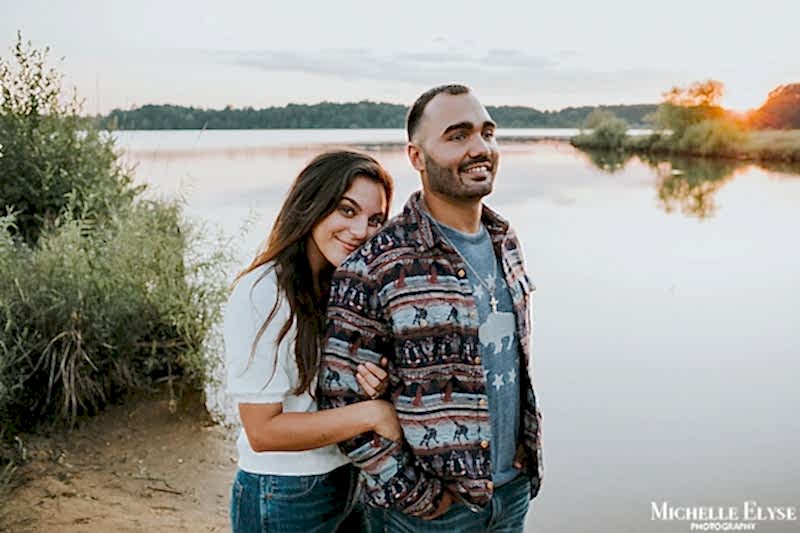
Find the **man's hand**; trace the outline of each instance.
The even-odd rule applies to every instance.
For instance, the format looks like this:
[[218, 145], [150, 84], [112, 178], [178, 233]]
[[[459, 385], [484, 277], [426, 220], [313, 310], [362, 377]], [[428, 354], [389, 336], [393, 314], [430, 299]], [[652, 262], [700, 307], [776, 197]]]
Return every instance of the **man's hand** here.
[[444, 514], [449, 510], [450, 506], [454, 503], [455, 499], [453, 495], [449, 489], [445, 489], [445, 490], [438, 506], [433, 513], [422, 518], [425, 520], [431, 520], [435, 519]]

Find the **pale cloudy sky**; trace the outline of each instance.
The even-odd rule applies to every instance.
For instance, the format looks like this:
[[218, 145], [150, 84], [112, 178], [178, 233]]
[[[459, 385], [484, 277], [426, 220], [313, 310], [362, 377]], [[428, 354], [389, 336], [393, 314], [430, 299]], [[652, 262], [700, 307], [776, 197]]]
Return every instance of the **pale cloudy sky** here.
[[797, 36], [800, 0], [680, 0], [657, 2], [648, 0], [472, 1], [407, 0], [390, 2], [353, 0], [311, 1], [167, 0], [86, 0], [80, 1], [0, 0], [0, 55], [7, 57], [18, 29], [37, 46], [50, 45], [54, 58], [66, 57], [60, 68], [85, 99], [87, 113], [152, 103], [170, 103], [203, 107], [244, 106], [264, 107], [289, 103], [372, 100], [408, 104], [424, 89], [443, 82], [463, 82], [473, 87], [486, 104], [528, 105], [544, 110], [589, 104], [657, 102], [667, 88], [713, 77], [725, 83], [727, 95], [723, 103], [740, 109], [759, 105], [775, 85], [800, 81], [800, 45]]

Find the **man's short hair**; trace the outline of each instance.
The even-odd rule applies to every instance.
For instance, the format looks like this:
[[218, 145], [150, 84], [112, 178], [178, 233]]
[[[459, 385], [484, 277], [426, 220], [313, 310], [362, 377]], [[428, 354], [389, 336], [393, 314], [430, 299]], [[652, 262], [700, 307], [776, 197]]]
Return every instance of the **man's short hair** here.
[[413, 136], [418, 126], [425, 109], [429, 102], [437, 95], [443, 93], [454, 95], [464, 94], [470, 92], [470, 88], [464, 85], [458, 84], [445, 84], [429, 89], [418, 97], [408, 112], [406, 119], [406, 128], [409, 142], [411, 142]]

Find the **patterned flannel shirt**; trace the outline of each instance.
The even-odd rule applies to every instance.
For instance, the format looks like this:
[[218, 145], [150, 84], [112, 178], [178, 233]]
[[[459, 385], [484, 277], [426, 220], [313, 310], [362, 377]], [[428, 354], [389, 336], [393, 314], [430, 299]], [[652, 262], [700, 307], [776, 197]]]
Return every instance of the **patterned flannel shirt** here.
[[[410, 198], [403, 210], [347, 259], [334, 274], [327, 311], [328, 321], [319, 384], [319, 403], [321, 408], [339, 407], [366, 399], [355, 378], [358, 363], [388, 358], [390, 381], [385, 397], [394, 404], [404, 432], [404, 441], [398, 444], [371, 432], [340, 443], [341, 448], [361, 470], [371, 505], [391, 508], [415, 516], [426, 516], [437, 507], [446, 488], [473, 509], [487, 505], [492, 495], [491, 433], [486, 382], [480, 357], [478, 312], [463, 260], [430, 222], [422, 207], [419, 191]], [[520, 425], [517, 458], [531, 479], [531, 497], [537, 494], [542, 476], [541, 445], [541, 419], [530, 376], [530, 295], [534, 288], [524, 269], [524, 260], [518, 239], [506, 221], [484, 205], [481, 218], [490, 235], [512, 297], [521, 359], [520, 400]]]

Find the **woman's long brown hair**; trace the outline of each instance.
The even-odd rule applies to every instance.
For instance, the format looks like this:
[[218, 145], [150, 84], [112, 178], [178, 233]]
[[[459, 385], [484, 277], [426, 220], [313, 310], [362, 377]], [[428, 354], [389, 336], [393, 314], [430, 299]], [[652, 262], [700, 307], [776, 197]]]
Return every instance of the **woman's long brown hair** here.
[[[327, 289], [334, 269], [332, 265], [322, 271], [315, 284], [306, 249], [313, 228], [335, 209], [356, 178], [363, 177], [373, 180], [382, 185], [386, 194], [387, 215], [393, 192], [393, 180], [386, 170], [371, 156], [353, 151], [341, 150], [319, 154], [302, 170], [293, 183], [279, 212], [264, 249], [258, 253], [249, 266], [237, 276], [236, 280], [265, 264], [271, 263], [277, 278], [278, 296], [271, 310], [256, 335], [250, 357], [254, 357], [256, 346], [270, 323], [274, 319], [283, 297], [288, 301], [290, 309], [289, 319], [282, 325], [275, 343], [276, 348], [282, 341], [296, 323], [295, 357], [299, 373], [299, 382], [293, 393], [299, 394], [310, 389], [311, 383], [318, 373], [327, 302]], [[320, 293], [315, 292], [315, 286], [323, 288]], [[259, 283], [266, 273], [254, 282]]]

